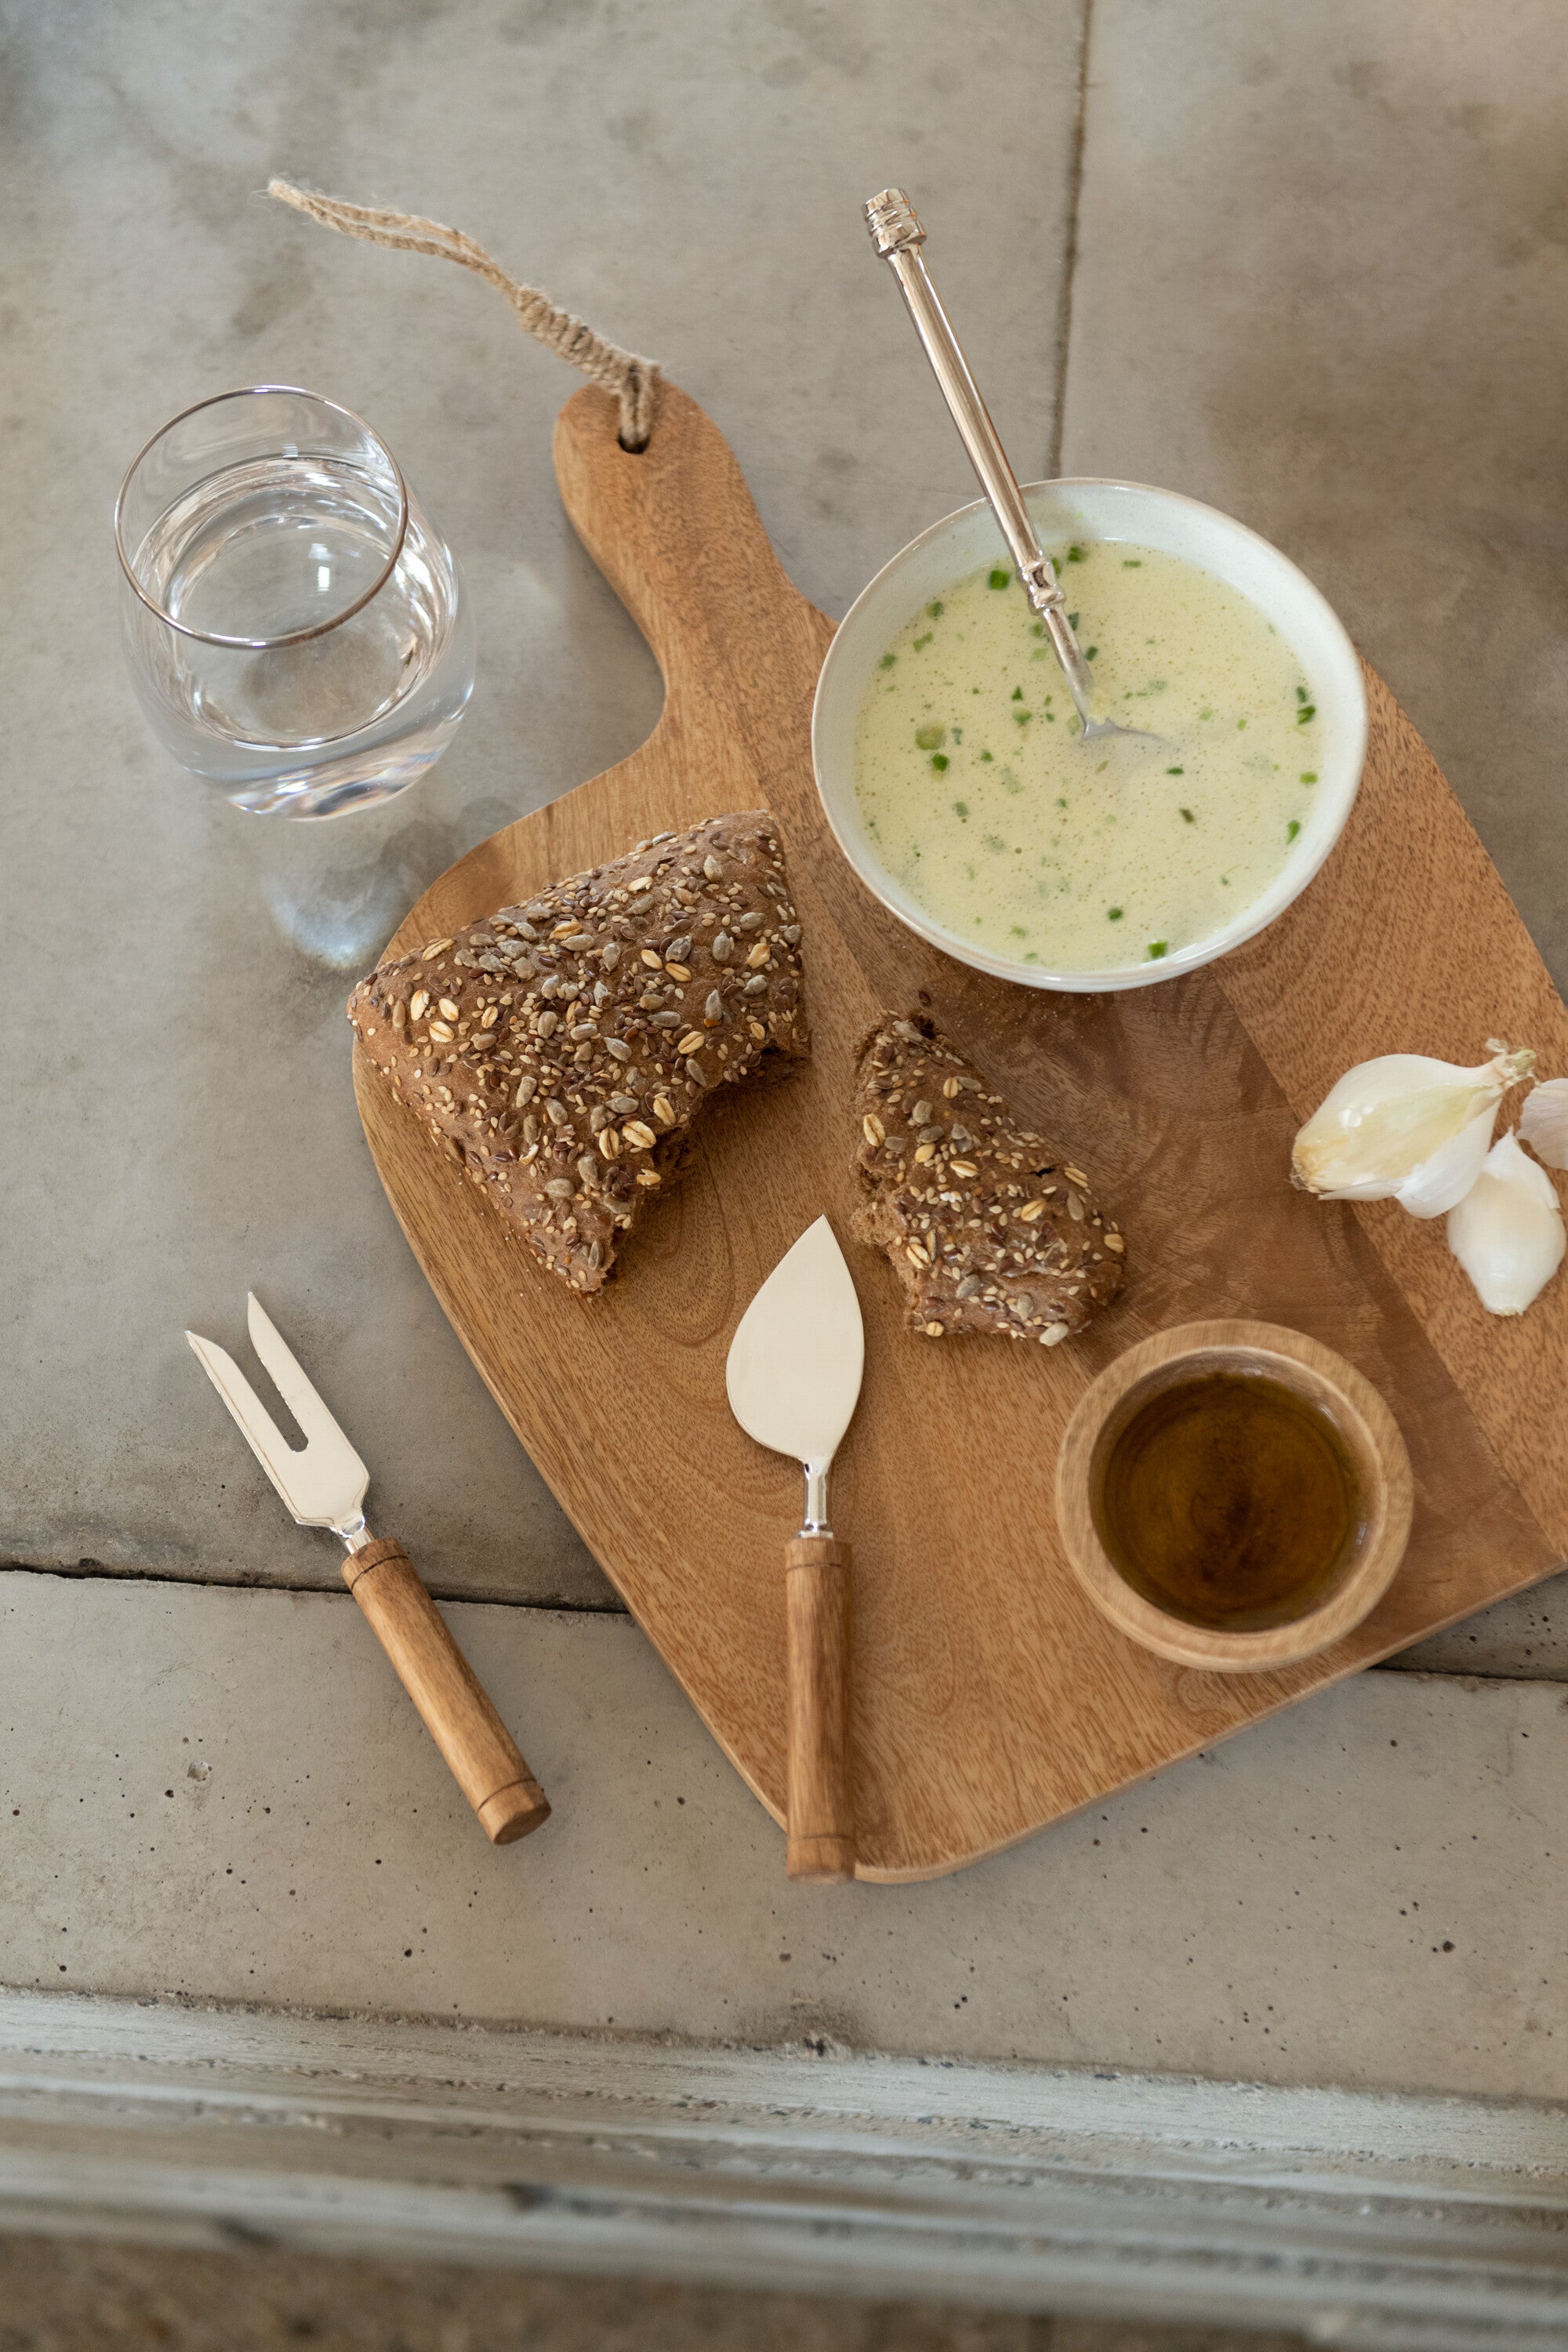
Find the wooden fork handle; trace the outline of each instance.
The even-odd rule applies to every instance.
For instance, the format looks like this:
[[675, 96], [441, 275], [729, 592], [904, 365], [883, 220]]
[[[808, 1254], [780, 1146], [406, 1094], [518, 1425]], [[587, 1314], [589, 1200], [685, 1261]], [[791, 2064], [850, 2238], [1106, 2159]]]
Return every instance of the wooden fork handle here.
[[455, 1641], [400, 1542], [382, 1538], [350, 1554], [342, 1565], [346, 1582], [492, 1843], [515, 1842], [542, 1824], [552, 1810], [540, 1786]]
[[849, 1718], [850, 1675], [849, 1546], [829, 1536], [800, 1536], [786, 1546], [787, 1706], [787, 1875], [795, 1881], [844, 1882], [855, 1876], [855, 1826]]

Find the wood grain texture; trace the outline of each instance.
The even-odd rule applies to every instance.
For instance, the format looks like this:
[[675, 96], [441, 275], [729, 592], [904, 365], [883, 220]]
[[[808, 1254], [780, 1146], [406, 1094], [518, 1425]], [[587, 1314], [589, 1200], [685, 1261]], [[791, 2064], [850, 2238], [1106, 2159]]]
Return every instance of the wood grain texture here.
[[800, 1535], [785, 1547], [787, 1712], [786, 1870], [790, 1878], [823, 1882], [849, 1881], [855, 1874], [853, 1766], [850, 1714], [851, 1683], [851, 1548], [829, 1535]]
[[[1394, 1046], [1477, 1059], [1489, 1034], [1536, 1046], [1547, 1070], [1568, 1070], [1568, 1016], [1501, 885], [1417, 734], [1375, 677], [1368, 773], [1345, 837], [1310, 890], [1259, 940], [1190, 978], [1116, 997], [1061, 997], [1007, 987], [945, 959], [898, 926], [845, 866], [821, 819], [808, 751], [811, 692], [831, 630], [779, 567], [727, 443], [694, 402], [667, 383], [647, 452], [621, 451], [607, 394], [579, 391], [558, 420], [556, 467], [568, 514], [661, 662], [668, 702], [651, 738], [626, 761], [484, 842], [436, 883], [392, 943], [399, 952], [618, 852], [642, 835], [731, 808], [769, 805], [783, 824], [805, 940], [815, 1058], [785, 1085], [737, 1099], [707, 1119], [689, 1177], [643, 1233], [615, 1285], [587, 1303], [541, 1274], [422, 1129], [356, 1060], [360, 1111], [389, 1196], [438, 1298], [534, 1460], [747, 1783], [781, 1822], [785, 1801], [784, 1538], [796, 1517], [798, 1470], [747, 1441], [725, 1409], [724, 1353], [744, 1305], [787, 1245], [826, 1208], [846, 1245], [866, 1314], [866, 1387], [834, 1472], [836, 1525], [853, 1544], [858, 1876], [889, 1880], [940, 1875], [1552, 1571], [1568, 1545], [1568, 1366], [1560, 1289], [1515, 1326], [1486, 1317], [1434, 1227], [1384, 1203], [1364, 1211], [1314, 1202], [1287, 1181], [1293, 1131], [1346, 1066]], [[1304, 1665], [1246, 1678], [1194, 1672], [1152, 1656], [1104, 1622], [1060, 1555], [1052, 1491], [1059, 1436], [1088, 1381], [1125, 1347], [1173, 1324], [1225, 1316], [1286, 1324], [1340, 1349], [1388, 1400], [1409, 1448], [1417, 1494], [1410, 1551], [1384, 1601], [1353, 1634]], [[1074, 1343], [1051, 1351], [910, 1337], [887, 1264], [849, 1238], [854, 1142], [848, 1114], [858, 1045], [884, 1009], [928, 1009], [959, 1048], [1088, 1170], [1129, 1237], [1124, 1294]]]
[[457, 1643], [401, 1544], [390, 1538], [369, 1541], [343, 1561], [343, 1578], [491, 1843], [510, 1843], [540, 1826], [549, 1816], [551, 1805]]
[[[1068, 1423], [1057, 1459], [1058, 1522], [1068, 1562], [1110, 1622], [1159, 1655], [1204, 1671], [1253, 1673], [1297, 1664], [1328, 1648], [1358, 1626], [1386, 1592], [1406, 1548], [1413, 1507], [1413, 1483], [1408, 1455], [1395, 1422], [1373, 1387], [1336, 1352], [1307, 1335], [1260, 1322], [1226, 1319], [1178, 1326], [1129, 1349], [1091, 1382]], [[1157, 1393], [1181, 1381], [1215, 1373], [1261, 1374], [1291, 1388], [1326, 1412], [1341, 1433], [1355, 1467], [1359, 1501], [1353, 1551], [1333, 1588], [1286, 1622], [1246, 1631], [1194, 1623], [1168, 1612], [1125, 1581], [1102, 1542], [1097, 1505], [1104, 1493], [1106, 1462], [1118, 1436]]]

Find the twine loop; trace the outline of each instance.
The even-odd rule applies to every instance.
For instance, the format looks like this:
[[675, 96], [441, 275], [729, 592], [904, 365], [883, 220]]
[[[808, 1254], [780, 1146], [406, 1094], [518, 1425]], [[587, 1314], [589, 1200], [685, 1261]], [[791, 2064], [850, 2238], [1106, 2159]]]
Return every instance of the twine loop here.
[[526, 331], [619, 399], [621, 444], [634, 452], [645, 448], [650, 434], [658, 370], [657, 363], [605, 340], [582, 320], [554, 305], [543, 293], [513, 278], [473, 240], [453, 227], [422, 216], [360, 205], [305, 191], [280, 178], [270, 180], [267, 194], [345, 236], [386, 247], [437, 256], [473, 271], [505, 295]]

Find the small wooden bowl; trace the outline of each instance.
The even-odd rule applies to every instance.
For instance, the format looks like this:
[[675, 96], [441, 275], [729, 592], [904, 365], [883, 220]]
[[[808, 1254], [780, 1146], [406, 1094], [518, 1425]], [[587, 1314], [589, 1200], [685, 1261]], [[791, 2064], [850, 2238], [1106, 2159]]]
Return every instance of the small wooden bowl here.
[[[1150, 1650], [1188, 1667], [1222, 1672], [1264, 1671], [1295, 1664], [1329, 1647], [1363, 1621], [1386, 1591], [1405, 1550], [1413, 1507], [1413, 1481], [1406, 1450], [1394, 1418], [1377, 1391], [1340, 1355], [1304, 1335], [1269, 1324], [1226, 1320], [1188, 1324], [1160, 1334], [1128, 1350], [1093, 1381], [1068, 1423], [1058, 1458], [1056, 1497], [1062, 1537], [1073, 1569], [1097, 1604], [1123, 1632]], [[1163, 1607], [1131, 1584], [1103, 1543], [1101, 1506], [1107, 1466], [1117, 1440], [1138, 1413], [1163, 1391], [1215, 1372], [1262, 1375], [1290, 1390], [1328, 1417], [1351, 1459], [1360, 1500], [1345, 1558], [1331, 1582], [1284, 1621], [1252, 1629], [1210, 1626]]]

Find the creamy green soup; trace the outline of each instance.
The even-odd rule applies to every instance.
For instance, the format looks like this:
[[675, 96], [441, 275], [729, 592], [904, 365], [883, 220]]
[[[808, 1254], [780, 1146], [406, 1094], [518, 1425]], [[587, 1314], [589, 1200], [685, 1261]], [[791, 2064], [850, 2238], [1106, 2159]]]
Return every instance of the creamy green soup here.
[[1158, 734], [1159, 742], [1079, 741], [1079, 723], [1055, 656], [1011, 569], [984, 568], [922, 606], [882, 656], [857, 722], [856, 789], [866, 824], [888, 869], [943, 927], [994, 953], [1057, 971], [1088, 971], [1165, 958], [1226, 927], [1282, 872], [1309, 815], [1317, 778], [1319, 730], [1310, 684], [1289, 645], [1243, 596], [1187, 561], [1134, 544], [1086, 541], [1054, 551], [1074, 628], [1096, 675], [1097, 714]]

